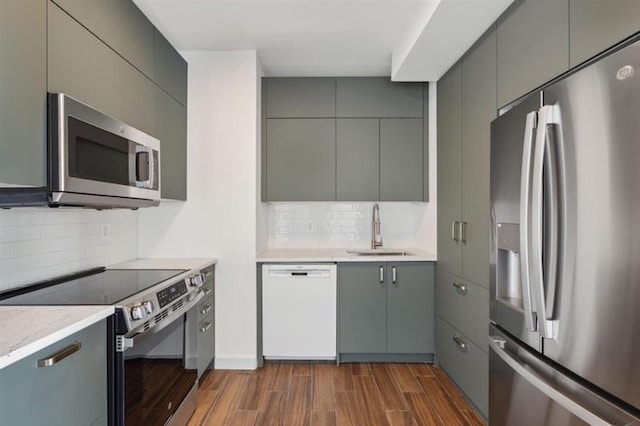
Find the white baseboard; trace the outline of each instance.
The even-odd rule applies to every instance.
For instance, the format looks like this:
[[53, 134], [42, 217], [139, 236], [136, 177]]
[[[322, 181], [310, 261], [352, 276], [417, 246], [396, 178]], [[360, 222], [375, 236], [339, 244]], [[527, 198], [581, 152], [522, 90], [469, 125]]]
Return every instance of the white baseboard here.
[[254, 370], [258, 368], [258, 363], [256, 358], [229, 358], [215, 357], [215, 370]]

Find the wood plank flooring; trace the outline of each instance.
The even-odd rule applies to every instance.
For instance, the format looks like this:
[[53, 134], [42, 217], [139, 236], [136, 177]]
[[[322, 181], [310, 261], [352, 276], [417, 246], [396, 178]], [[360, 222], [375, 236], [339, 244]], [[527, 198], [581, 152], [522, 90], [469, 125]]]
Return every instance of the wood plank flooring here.
[[234, 426], [253, 425], [330, 426], [383, 426], [454, 425], [483, 426], [484, 422], [460, 393], [444, 372], [435, 366], [423, 364], [349, 364], [309, 363], [269, 362], [263, 368], [253, 371], [213, 370], [206, 373], [200, 383], [197, 409], [190, 421], [189, 426], [229, 425]]

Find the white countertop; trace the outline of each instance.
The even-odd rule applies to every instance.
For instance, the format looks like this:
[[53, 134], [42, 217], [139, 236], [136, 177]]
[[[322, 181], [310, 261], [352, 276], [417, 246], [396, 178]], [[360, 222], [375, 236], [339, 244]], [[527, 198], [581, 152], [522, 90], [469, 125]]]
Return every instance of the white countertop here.
[[257, 262], [265, 263], [276, 262], [280, 263], [285, 262], [385, 262], [430, 261], [437, 261], [437, 256], [419, 249], [409, 248], [397, 249], [400, 250], [405, 250], [413, 254], [404, 256], [392, 255], [387, 256], [383, 255], [366, 256], [349, 254], [345, 248], [325, 248], [321, 249], [269, 249], [261, 253], [257, 257]]
[[99, 321], [114, 313], [114, 308], [110, 306], [0, 306], [0, 369], [20, 360], [62, 339]]
[[140, 258], [109, 266], [107, 269], [181, 269], [192, 270], [201, 269], [217, 263], [217, 258]]

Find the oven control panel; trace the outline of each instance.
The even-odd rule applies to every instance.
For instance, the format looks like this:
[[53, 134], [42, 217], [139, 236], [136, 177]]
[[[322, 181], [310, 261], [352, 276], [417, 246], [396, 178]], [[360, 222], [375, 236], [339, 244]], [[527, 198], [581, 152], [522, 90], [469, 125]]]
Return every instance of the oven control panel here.
[[162, 308], [170, 304], [188, 292], [187, 287], [184, 281], [181, 281], [177, 283], [156, 293], [157, 298], [159, 303], [159, 307]]

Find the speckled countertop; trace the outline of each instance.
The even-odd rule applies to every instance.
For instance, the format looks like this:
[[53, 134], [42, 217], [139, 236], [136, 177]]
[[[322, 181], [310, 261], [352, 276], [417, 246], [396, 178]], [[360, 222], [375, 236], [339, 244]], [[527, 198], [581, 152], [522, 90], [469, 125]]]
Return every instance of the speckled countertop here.
[[0, 306], [0, 369], [12, 364], [62, 339], [99, 321], [114, 313], [114, 308], [110, 306]]
[[[261, 253], [257, 257], [257, 262], [263, 263], [302, 262], [381, 262], [436, 261], [438, 256], [418, 249], [410, 248], [396, 250], [405, 250], [411, 253], [411, 255], [397, 256], [399, 255], [361, 255], [349, 254], [345, 248], [324, 248], [320, 249], [269, 249]], [[394, 249], [385, 248], [378, 250], [381, 252]]]

